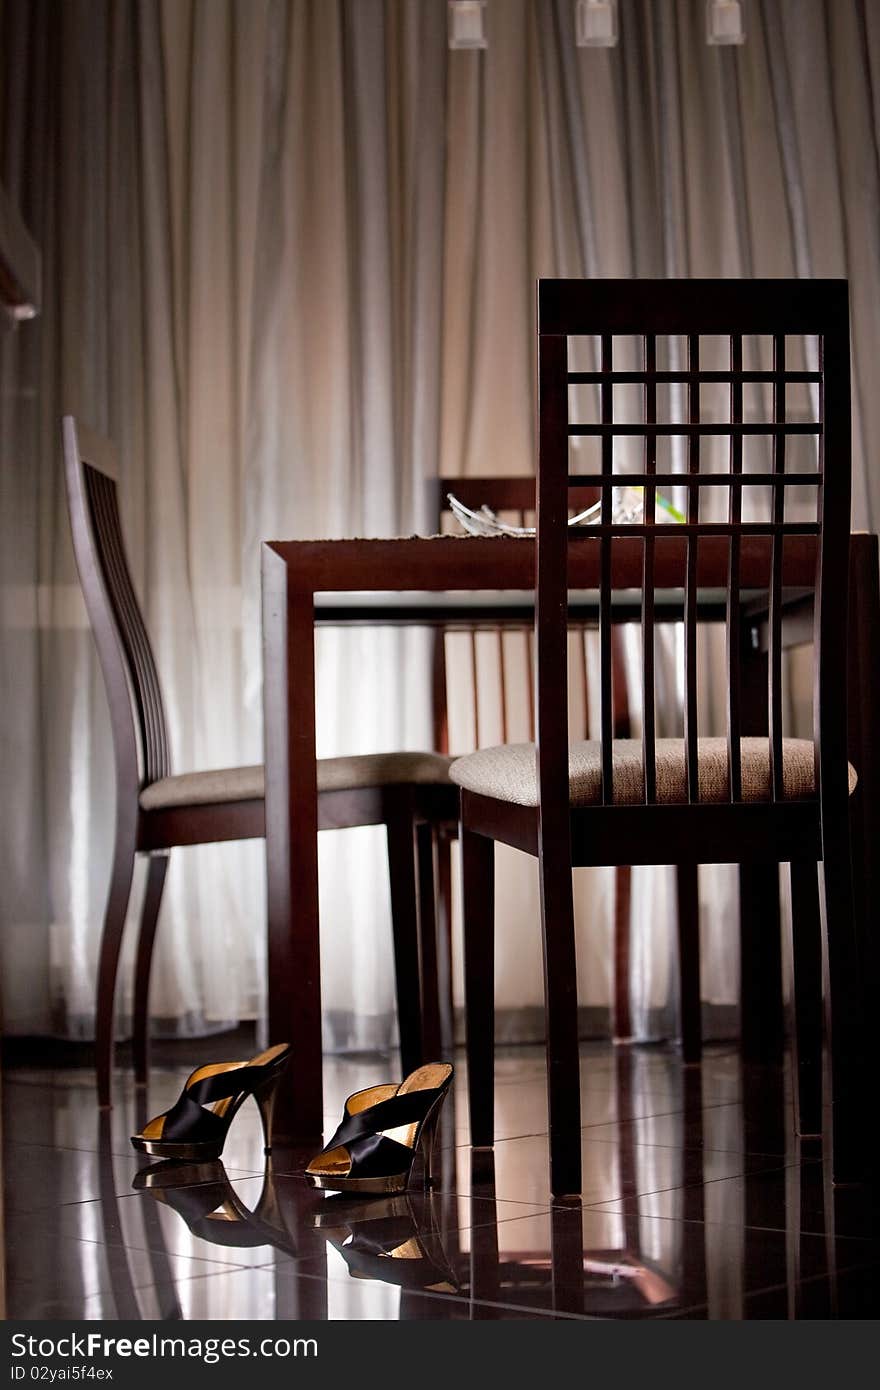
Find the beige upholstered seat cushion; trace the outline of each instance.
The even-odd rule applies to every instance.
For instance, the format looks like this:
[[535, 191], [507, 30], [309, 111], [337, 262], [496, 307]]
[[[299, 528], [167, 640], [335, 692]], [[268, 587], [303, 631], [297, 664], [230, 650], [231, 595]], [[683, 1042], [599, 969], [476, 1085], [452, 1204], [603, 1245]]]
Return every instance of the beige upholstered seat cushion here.
[[[525, 806], [537, 806], [537, 789], [535, 745], [531, 743], [491, 747], [457, 759], [450, 768], [450, 778], [464, 789], [499, 800]], [[593, 740], [574, 743], [570, 749], [569, 766], [571, 805], [581, 807], [599, 803], [601, 782], [601, 744]], [[685, 744], [679, 739], [658, 739], [656, 747], [657, 801], [665, 804], [687, 803]], [[644, 801], [641, 740], [614, 740], [613, 763], [614, 803], [633, 806]], [[727, 740], [723, 738], [699, 739], [699, 800], [709, 803], [724, 803], [728, 798]], [[786, 799], [797, 800], [814, 795], [814, 747], [811, 741], [788, 739], [783, 743], [783, 776]], [[770, 800], [770, 762], [767, 738], [742, 738], [742, 799], [753, 802]], [[849, 767], [850, 793], [857, 783], [855, 771]]]
[[[428, 752], [394, 752], [322, 759], [318, 760], [318, 792], [340, 791], [399, 784], [446, 784], [449, 780], [448, 772], [452, 759], [440, 754]], [[161, 779], [144, 788], [140, 795], [140, 805], [146, 811], [192, 805], [210, 805], [228, 801], [241, 801], [264, 798], [264, 771], [262, 765], [181, 774]]]

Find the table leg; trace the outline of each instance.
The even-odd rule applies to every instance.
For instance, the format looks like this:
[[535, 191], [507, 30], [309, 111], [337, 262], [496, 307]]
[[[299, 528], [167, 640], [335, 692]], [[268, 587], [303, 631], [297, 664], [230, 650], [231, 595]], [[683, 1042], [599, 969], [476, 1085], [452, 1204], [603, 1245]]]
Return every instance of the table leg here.
[[[784, 1039], [784, 1019], [782, 989], [781, 932], [778, 865], [745, 864], [740, 866], [741, 1020], [741, 1052], [746, 1061], [776, 1061], [781, 1057]], [[768, 655], [753, 639], [752, 623], [746, 622], [743, 627], [741, 653], [741, 717], [743, 735], [768, 735]]]
[[[877, 1031], [866, 1022], [875, 1014], [880, 980], [880, 871], [877, 864], [880, 841], [880, 749], [877, 742], [877, 714], [880, 685], [880, 567], [877, 535], [858, 534], [851, 536], [850, 563], [848, 665], [848, 755], [858, 774], [858, 785], [850, 801], [850, 831], [854, 910], [856, 929], [855, 951], [862, 988], [862, 1034], [859, 1046], [861, 1075], [853, 1085], [854, 1125], [869, 1170], [877, 1171], [874, 1107], [864, 1100], [875, 1080], [880, 1059]], [[835, 1133], [834, 1174], [844, 1171], [843, 1141]]]
[[323, 1123], [317, 833], [318, 829], [315, 721], [314, 607], [312, 594], [294, 591], [289, 587], [286, 562], [269, 547], [263, 546], [264, 718], [268, 941], [268, 1026], [270, 1043], [289, 1041], [294, 1052], [273, 1113], [273, 1144], [280, 1145], [321, 1138]]
[[877, 929], [880, 910], [880, 878], [876, 857], [880, 842], [880, 749], [876, 741], [878, 699], [880, 695], [880, 574], [877, 535], [852, 536], [850, 566], [848, 669], [848, 755], [860, 778], [850, 804], [854, 892], [867, 1001], [876, 1001], [880, 975], [880, 954]]

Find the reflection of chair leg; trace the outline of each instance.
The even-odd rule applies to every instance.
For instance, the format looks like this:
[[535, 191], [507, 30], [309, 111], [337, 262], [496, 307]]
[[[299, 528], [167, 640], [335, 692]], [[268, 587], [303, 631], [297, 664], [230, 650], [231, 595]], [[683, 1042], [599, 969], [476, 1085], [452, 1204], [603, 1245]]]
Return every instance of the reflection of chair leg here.
[[752, 864], [740, 868], [741, 994], [741, 1050], [746, 1061], [780, 1061], [783, 1053], [784, 1027], [782, 996], [781, 939], [778, 864]]
[[582, 1208], [578, 1206], [555, 1206], [551, 1212], [551, 1240], [552, 1304], [554, 1311], [581, 1315], [584, 1310], [584, 1280], [583, 1223]]
[[462, 827], [460, 834], [462, 885], [467, 1056], [471, 1142], [474, 1147], [492, 1146], [494, 1140], [494, 842]]
[[871, 1091], [863, 1083], [866, 1041], [863, 1023], [863, 989], [854, 916], [848, 823], [845, 811], [839, 818], [823, 813], [823, 869], [824, 943], [827, 956], [830, 1021], [833, 1157], [832, 1167], [834, 1183], [859, 1182], [865, 1177], [868, 1161], [876, 1161], [866, 1129], [865, 1098]]
[[147, 1084], [149, 1069], [149, 992], [152, 955], [158, 917], [161, 904], [169, 857], [167, 853], [150, 856], [138, 938], [135, 971], [133, 1022], [133, 1059], [136, 1085]]
[[[700, 1181], [685, 1183], [683, 1168], [678, 1179], [682, 1184], [679, 1195], [682, 1238], [680, 1250], [680, 1285], [682, 1298], [698, 1304], [708, 1299], [706, 1246], [705, 1171], [699, 1173]], [[701, 1069], [690, 1068], [683, 1071], [683, 1095], [681, 1159], [683, 1165], [687, 1145], [699, 1150], [703, 1149], [703, 1081]]]
[[791, 895], [791, 954], [793, 974], [793, 1003], [794, 1023], [793, 1034], [796, 1128], [799, 1135], [817, 1135], [821, 1133], [822, 1085], [822, 984], [821, 929], [817, 867], [813, 860], [790, 863]]
[[436, 838], [436, 898], [437, 920], [438, 984], [440, 1004], [443, 1049], [450, 1050], [455, 1046], [455, 1024], [453, 986], [452, 921], [452, 887], [451, 850], [452, 836], [448, 829], [440, 828]]
[[620, 1190], [625, 1209], [620, 1218], [624, 1231], [624, 1243], [627, 1248], [635, 1250], [640, 1249], [640, 1220], [637, 1203], [633, 1203], [632, 1209], [627, 1211], [627, 1200], [637, 1193], [636, 1130], [637, 1123], [634, 1110], [633, 1067], [633, 1050], [629, 1047], [616, 1049], [614, 1056], [617, 1103], [617, 1119], [619, 1127], [619, 1164]]
[[581, 1185], [580, 1073], [578, 1035], [578, 1002], [571, 864], [568, 848], [564, 851], [565, 863], [561, 863], [556, 844], [549, 845], [545, 834], [540, 869], [542, 933], [543, 938], [551, 1188], [554, 1197], [579, 1192]]
[[[120, 1199], [116, 1191], [110, 1117], [104, 1113], [99, 1116], [98, 1153], [98, 1172], [100, 1207], [105, 1237], [110, 1233], [121, 1229]], [[140, 1320], [142, 1316], [134, 1288], [124, 1234], [121, 1232], [119, 1240], [105, 1239], [105, 1251], [117, 1316], [120, 1320]]]
[[685, 1063], [697, 1063], [701, 1060], [702, 1046], [698, 866], [694, 864], [677, 865], [677, 910], [682, 1056]]
[[423, 1062], [421, 1026], [415, 844], [415, 831], [412, 808], [407, 804], [390, 813], [387, 822], [387, 836], [399, 1033], [402, 1072], [405, 1076]]
[[160, 1305], [160, 1316], [162, 1320], [181, 1320], [183, 1316], [175, 1282], [175, 1277], [169, 1259], [162, 1232], [159, 1205], [155, 1202], [144, 1198], [141, 1205], [144, 1230], [147, 1237], [149, 1257], [154, 1283]]
[[497, 1302], [500, 1297], [499, 1245], [495, 1190], [494, 1156], [485, 1152], [472, 1155], [471, 1187], [472, 1215], [470, 1234], [470, 1280], [471, 1320], [478, 1320], [494, 1317], [494, 1310], [483, 1308], [480, 1304]]
[[328, 1320], [327, 1246], [323, 1234], [313, 1223], [314, 1194], [297, 1179], [275, 1182], [275, 1172], [290, 1171], [286, 1163], [276, 1170], [277, 1155], [266, 1158], [263, 1190], [257, 1206], [258, 1213], [267, 1200], [277, 1202], [278, 1218], [285, 1232], [289, 1232], [296, 1243], [295, 1253], [298, 1260], [306, 1262], [312, 1277], [297, 1277], [297, 1265], [290, 1262], [291, 1249], [286, 1246], [275, 1251], [275, 1320], [303, 1320], [324, 1321]]
[[100, 950], [96, 1007], [96, 1068], [99, 1105], [107, 1107], [111, 1104], [112, 1077], [115, 1039], [114, 1034], [115, 994], [119, 959], [131, 887], [135, 853], [134, 835], [117, 834], [110, 886], [105, 912]]
[[[825, 1237], [825, 1249], [829, 1299], [829, 1316], [836, 1319], [839, 1315], [839, 1296], [838, 1292], [836, 1200], [833, 1181], [829, 1164], [822, 1164], [823, 1202], [823, 1217]], [[814, 1174], [811, 1172], [806, 1175], [813, 1178]]]
[[[781, 1067], [761, 1069], [760, 1084], [749, 1084], [749, 1073], [744, 1070], [742, 1109], [746, 1150], [757, 1150], [765, 1143], [767, 1153], [783, 1153], [790, 1128], [784, 1073]], [[762, 1228], [766, 1213], [763, 1176], [759, 1171], [744, 1174], [741, 1289], [740, 1295], [744, 1310], [740, 1315], [749, 1316], [745, 1309], [746, 1281], [748, 1272], [761, 1268], [766, 1235]], [[761, 1299], [762, 1315], [785, 1319], [790, 1316], [791, 1242], [786, 1235], [786, 1283], [764, 1293]], [[786, 1228], [789, 1222], [789, 1213], [793, 1211], [795, 1223], [800, 1226], [796, 1197], [791, 1190], [792, 1179], [797, 1179], [797, 1165], [791, 1165], [780, 1176], [786, 1192]], [[736, 1267], [731, 1257], [731, 1275]]]
[[275, 1320], [280, 1321], [326, 1321], [328, 1317], [328, 1286], [326, 1278], [298, 1275], [296, 1266], [279, 1251], [274, 1256], [275, 1290]]

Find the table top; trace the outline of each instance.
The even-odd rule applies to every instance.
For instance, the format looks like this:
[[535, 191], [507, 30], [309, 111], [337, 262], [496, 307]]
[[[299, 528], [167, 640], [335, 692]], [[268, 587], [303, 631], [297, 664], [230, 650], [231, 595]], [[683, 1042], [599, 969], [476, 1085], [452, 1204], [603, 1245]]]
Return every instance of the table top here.
[[[282, 541], [263, 543], [264, 567], [277, 559], [284, 564], [288, 589], [301, 594], [363, 592], [533, 591], [535, 580], [536, 545], [533, 538], [435, 536], [431, 537]], [[679, 528], [658, 527], [655, 537], [654, 583], [657, 591], [683, 589], [689, 538]], [[700, 589], [727, 589], [730, 537], [720, 528], [719, 533], [699, 537], [695, 578]], [[642, 590], [644, 541], [641, 535], [615, 537], [611, 558], [611, 583], [613, 590]], [[740, 583], [743, 589], [767, 589], [771, 578], [772, 546], [769, 534], [746, 534], [740, 540]], [[790, 536], [785, 540], [782, 582], [787, 587], [812, 587], [815, 581], [817, 545], [815, 536]], [[600, 537], [581, 535], [569, 545], [569, 581], [572, 589], [599, 589], [602, 546]]]

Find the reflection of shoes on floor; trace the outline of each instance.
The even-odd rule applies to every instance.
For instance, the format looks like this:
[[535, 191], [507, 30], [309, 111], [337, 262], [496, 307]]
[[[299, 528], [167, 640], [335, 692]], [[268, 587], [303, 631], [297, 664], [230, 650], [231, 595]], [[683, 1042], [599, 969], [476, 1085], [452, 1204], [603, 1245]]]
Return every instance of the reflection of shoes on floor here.
[[430, 1194], [416, 1206], [410, 1197], [404, 1194], [367, 1202], [340, 1198], [328, 1198], [312, 1220], [344, 1260], [352, 1277], [393, 1284], [405, 1289], [454, 1294], [460, 1292], [460, 1283], [450, 1264], [440, 1236]]
[[139, 1170], [133, 1182], [134, 1189], [146, 1191], [158, 1201], [172, 1208], [184, 1221], [194, 1236], [210, 1243], [230, 1248], [250, 1248], [267, 1245], [294, 1255], [298, 1253], [295, 1238], [284, 1222], [277, 1199], [274, 1177], [267, 1166], [259, 1199], [255, 1210], [249, 1209], [231, 1184], [221, 1160], [208, 1163], [191, 1164], [164, 1162]]
[[313, 1226], [322, 1230], [353, 1226], [360, 1222], [391, 1217], [409, 1218], [412, 1213], [412, 1202], [406, 1193], [368, 1199], [361, 1197], [353, 1198], [345, 1194], [330, 1195], [320, 1202], [311, 1218]]
[[132, 1181], [132, 1188], [137, 1191], [150, 1191], [158, 1197], [159, 1192], [165, 1188], [176, 1189], [191, 1185], [204, 1184], [221, 1181], [226, 1174], [221, 1160], [214, 1159], [210, 1161], [186, 1163], [175, 1160], [165, 1160], [148, 1165], [138, 1170]]

